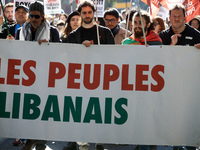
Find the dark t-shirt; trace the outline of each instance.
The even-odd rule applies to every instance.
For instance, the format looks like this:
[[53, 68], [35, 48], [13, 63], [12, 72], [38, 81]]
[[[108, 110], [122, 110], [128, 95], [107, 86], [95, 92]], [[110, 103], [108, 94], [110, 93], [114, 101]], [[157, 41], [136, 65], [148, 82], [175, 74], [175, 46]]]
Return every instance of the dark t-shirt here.
[[[92, 28], [84, 28], [81, 26], [77, 29], [73, 31], [69, 34], [67, 38], [67, 42], [70, 43], [82, 44], [83, 41], [87, 40], [91, 41], [95, 44], [98, 44], [97, 35], [97, 28], [95, 24]], [[112, 33], [111, 33], [110, 29], [106, 28], [108, 27], [98, 26], [99, 30], [100, 45], [101, 44], [115, 44], [114, 38]]]
[[[182, 37], [178, 37], [178, 41], [176, 45], [185, 45], [194, 46], [196, 44], [200, 43], [200, 32], [197, 30], [186, 24], [185, 25], [185, 29], [181, 34], [180, 32], [181, 36]], [[170, 27], [170, 28], [166, 30], [161, 32], [159, 35], [162, 40], [164, 46], [165, 45], [170, 45], [171, 43], [171, 36], [175, 34], [172, 29], [172, 27]]]
[[[8, 25], [9, 33], [10, 34], [14, 37], [15, 37], [15, 31], [16, 23], [12, 23], [14, 24], [10, 24]], [[0, 33], [0, 38], [5, 39], [6, 39], [8, 34], [7, 30], [7, 26], [6, 28], [5, 23], [2, 28], [2, 33]]]

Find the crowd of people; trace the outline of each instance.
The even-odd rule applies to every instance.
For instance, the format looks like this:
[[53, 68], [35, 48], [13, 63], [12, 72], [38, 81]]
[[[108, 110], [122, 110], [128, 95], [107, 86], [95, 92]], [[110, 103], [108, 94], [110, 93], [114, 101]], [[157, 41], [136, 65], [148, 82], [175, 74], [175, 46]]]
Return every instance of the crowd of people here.
[[[0, 38], [5, 39], [13, 40], [36, 41], [40, 44], [43, 42], [50, 42], [71, 43], [82, 44], [89, 46], [92, 44], [120, 44], [126, 45], [145, 44], [150, 45], [155, 44], [162, 45], [189, 45], [199, 47], [198, 43], [198, 38], [200, 26], [200, 20], [197, 16], [187, 23], [185, 23], [185, 9], [179, 6], [169, 13], [169, 18], [167, 22], [162, 17], [157, 16], [152, 19], [147, 12], [141, 11], [142, 18], [144, 19], [141, 24], [139, 13], [135, 10], [128, 11], [124, 10], [120, 13], [116, 8], [107, 8], [104, 12], [103, 18], [99, 18], [99, 21], [95, 21], [94, 15], [95, 7], [87, 1], [84, 4], [82, 3], [78, 6], [76, 11], [70, 13], [69, 15], [64, 13], [63, 9], [60, 14], [53, 15], [44, 15], [44, 6], [38, 1], [36, 1], [37, 5], [32, 8], [21, 5], [21, 6], [16, 7], [14, 12], [14, 4], [10, 3], [6, 4], [4, 8], [4, 17], [0, 15]], [[85, 10], [86, 6], [92, 8], [92, 11]], [[193, 37], [189, 39], [185, 39], [188, 34]], [[181, 14], [181, 10], [183, 16], [177, 16], [177, 13]], [[13, 11], [14, 13], [15, 19], [13, 17]], [[144, 32], [142, 28], [142, 24], [144, 28]]]
[[[185, 45], [194, 46], [200, 50], [200, 37], [199, 26], [200, 22], [198, 17], [196, 17], [187, 24], [185, 21], [185, 9], [183, 5], [177, 4], [169, 10], [169, 21], [167, 22], [158, 16], [152, 19], [150, 15], [145, 11], [139, 12], [135, 10], [127, 11], [123, 11], [123, 16], [116, 8], [109, 8], [104, 11], [103, 21], [95, 21], [94, 16], [96, 9], [92, 2], [86, 0], [79, 4], [76, 11], [72, 12], [68, 15], [64, 13], [58, 14], [54, 18], [44, 15], [44, 5], [39, 1], [32, 2], [28, 8], [22, 5], [15, 8], [15, 12], [13, 3], [6, 4], [4, 8], [4, 13], [5, 19], [2, 15], [0, 18], [0, 39], [29, 41], [36, 41], [40, 44], [44, 42], [71, 43], [82, 44], [88, 47], [94, 44], [102, 44], [135, 45]], [[41, 144], [44, 148], [45, 141], [37, 140], [28, 140], [22, 150], [30, 150], [33, 144], [39, 145], [36, 148], [41, 148]], [[76, 142], [69, 142], [69, 145], [64, 149], [76, 149]], [[87, 143], [79, 142], [79, 148], [84, 147], [89, 147]], [[22, 138], [18, 140], [14, 141], [14, 146], [23, 143]], [[97, 149], [103, 149], [101, 144], [97, 144]], [[148, 149], [151, 147], [142, 147], [141, 148]], [[15, 21], [13, 18], [13, 10], [14, 11]]]

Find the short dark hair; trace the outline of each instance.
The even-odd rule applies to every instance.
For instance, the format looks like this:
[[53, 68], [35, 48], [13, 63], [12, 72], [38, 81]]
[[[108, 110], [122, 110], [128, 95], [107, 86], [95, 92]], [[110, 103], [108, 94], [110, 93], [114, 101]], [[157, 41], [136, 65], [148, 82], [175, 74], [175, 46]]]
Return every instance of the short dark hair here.
[[133, 16], [137, 11], [134, 9], [133, 8], [130, 12], [130, 17], [128, 12], [126, 15], [126, 22], [128, 22], [128, 15], [129, 17], [129, 21], [132, 21]]
[[[143, 11], [141, 11], [141, 16], [145, 19], [146, 23], [147, 26], [150, 22], [150, 25], [148, 29], [147, 27], [147, 30], [148, 34], [150, 30], [154, 30], [153, 22], [151, 16], [147, 13], [149, 12]], [[139, 11], [138, 13], [137, 11], [134, 15], [132, 20], [134, 20], [135, 17], [140, 17]]]
[[193, 19], [189, 21], [189, 25], [191, 26], [193, 20], [196, 20], [200, 26], [200, 20], [196, 17], [194, 18]]
[[119, 17], [119, 13], [117, 9], [115, 8], [111, 8], [105, 11], [104, 12], [104, 17], [105, 19], [106, 15], [110, 15], [115, 16], [116, 19], [120, 18]]
[[126, 9], [122, 10], [121, 11], [122, 16], [124, 14], [126, 14]]
[[97, 11], [96, 10], [93, 2], [89, 0], [85, 0], [87, 1], [82, 1], [79, 5], [77, 9], [77, 10], [80, 14], [82, 10], [82, 7], [87, 7], [88, 6], [92, 8], [93, 12]]
[[169, 16], [171, 16], [171, 12], [172, 10], [176, 10], [179, 9], [183, 11], [184, 16], [185, 18], [185, 7], [181, 4], [177, 4], [173, 5], [173, 6], [169, 11]]

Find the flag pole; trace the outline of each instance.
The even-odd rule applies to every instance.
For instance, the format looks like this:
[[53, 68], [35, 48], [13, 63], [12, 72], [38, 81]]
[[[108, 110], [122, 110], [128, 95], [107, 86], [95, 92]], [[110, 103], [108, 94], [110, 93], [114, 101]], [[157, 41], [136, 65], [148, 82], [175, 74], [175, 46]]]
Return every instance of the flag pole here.
[[[97, 30], [97, 35], [98, 45], [100, 45], [99, 33], [98, 24], [96, 23]], [[95, 0], [96, 14], [96, 21], [97, 23], [98, 22], [97, 9], [97, 0]]]
[[132, 6], [132, 0], [130, 0], [130, 5], [128, 13], [128, 17], [126, 21], [126, 29], [125, 38], [127, 38], [128, 28], [129, 24], [130, 14]]
[[2, 9], [5, 22], [7, 30], [7, 35], [11, 34], [9, 32], [8, 23], [7, 25], [7, 20], [4, 14], [4, 7], [2, 1], [3, 0], [0, 0], [1, 5]]
[[72, 2], [71, 5], [71, 12], [73, 12]]
[[145, 34], [144, 27], [142, 19], [141, 12], [138, 0], [137, 1], [138, 11], [139, 13], [141, 22], [143, 34], [145, 43], [146, 47], [147, 46], [146, 35]]
[[73, 0], [70, 0], [71, 6], [71, 12], [73, 12], [73, 5], [72, 7]]

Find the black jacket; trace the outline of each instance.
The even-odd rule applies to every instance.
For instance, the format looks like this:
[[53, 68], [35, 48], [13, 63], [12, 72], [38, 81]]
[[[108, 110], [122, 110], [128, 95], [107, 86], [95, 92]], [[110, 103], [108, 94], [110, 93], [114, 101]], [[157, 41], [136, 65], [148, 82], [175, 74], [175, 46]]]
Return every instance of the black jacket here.
[[[185, 29], [181, 34], [180, 32], [181, 36], [182, 37], [178, 37], [178, 41], [176, 45], [185, 45], [194, 46], [196, 44], [200, 43], [200, 32], [197, 30], [193, 28], [187, 24], [185, 24]], [[172, 27], [170, 27], [170, 28], [166, 30], [161, 32], [159, 35], [162, 40], [163, 45], [170, 45], [171, 43], [171, 36], [175, 34], [172, 29]]]
[[[67, 43], [71, 43], [82, 44], [83, 41], [87, 40], [91, 40], [95, 43], [93, 44], [98, 44], [97, 35], [96, 25], [95, 24], [92, 28], [86, 29], [81, 26], [75, 30], [70, 33], [67, 38]], [[107, 27], [99, 26], [98, 27], [99, 30], [100, 44], [115, 44], [114, 37], [111, 31]]]
[[[58, 31], [55, 27], [51, 26], [50, 29], [50, 41], [48, 42], [62, 42], [60, 40]], [[16, 40], [19, 40], [19, 34], [21, 29], [20, 27], [17, 31], [16, 36]]]
[[[15, 31], [16, 23], [10, 25], [8, 25], [9, 33], [10, 34], [14, 37], [15, 37]], [[0, 38], [5, 39], [6, 39], [8, 34], [7, 29], [4, 25], [3, 31], [2, 29], [2, 33], [0, 33]]]

